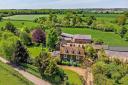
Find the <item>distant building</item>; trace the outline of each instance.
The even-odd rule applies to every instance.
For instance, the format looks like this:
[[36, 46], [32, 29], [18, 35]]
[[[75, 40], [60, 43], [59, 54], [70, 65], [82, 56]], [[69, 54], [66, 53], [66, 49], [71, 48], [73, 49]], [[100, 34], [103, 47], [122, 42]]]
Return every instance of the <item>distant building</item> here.
[[87, 43], [91, 43], [92, 41], [91, 35], [74, 35], [73, 40], [73, 42], [78, 43], [83, 43], [81, 44]]
[[62, 42], [69, 43], [76, 43], [83, 44], [88, 43], [92, 43], [92, 39], [91, 35], [78, 35], [80, 34], [75, 35], [64, 33], [61, 34], [62, 38]]

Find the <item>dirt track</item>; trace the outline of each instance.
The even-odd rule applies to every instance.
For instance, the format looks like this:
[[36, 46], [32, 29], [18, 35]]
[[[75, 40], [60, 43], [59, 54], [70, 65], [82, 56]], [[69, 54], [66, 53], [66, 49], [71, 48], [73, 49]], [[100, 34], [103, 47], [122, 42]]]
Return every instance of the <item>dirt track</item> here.
[[[25, 77], [27, 79], [32, 82], [36, 85], [52, 85], [50, 83], [35, 76], [17, 67], [14, 67], [12, 66], [14, 69], [15, 70]], [[6, 63], [10, 63], [10, 62], [1, 57], [0, 56], [0, 61], [3, 61], [1, 62], [8, 64]]]

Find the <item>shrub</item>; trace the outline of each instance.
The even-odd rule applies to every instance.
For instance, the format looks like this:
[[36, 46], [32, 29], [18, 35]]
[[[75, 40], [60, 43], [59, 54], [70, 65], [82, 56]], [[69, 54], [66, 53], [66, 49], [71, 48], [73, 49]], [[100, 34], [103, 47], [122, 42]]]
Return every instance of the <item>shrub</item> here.
[[30, 36], [25, 32], [21, 32], [20, 34], [20, 38], [22, 42], [26, 45], [31, 45], [32, 44]]
[[98, 39], [97, 40], [96, 39], [94, 43], [96, 44], [98, 44], [102, 45], [104, 43], [102, 39]]
[[16, 28], [11, 22], [7, 22], [5, 26], [5, 29], [15, 34], [17, 34], [17, 32]]

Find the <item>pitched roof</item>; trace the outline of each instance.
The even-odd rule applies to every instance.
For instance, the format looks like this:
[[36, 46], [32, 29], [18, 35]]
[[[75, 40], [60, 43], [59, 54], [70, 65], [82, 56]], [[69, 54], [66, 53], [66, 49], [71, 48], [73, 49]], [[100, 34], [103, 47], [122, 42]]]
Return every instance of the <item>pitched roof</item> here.
[[53, 51], [51, 55], [54, 56], [59, 56], [60, 52], [61, 51]]
[[60, 54], [64, 54], [73, 55], [85, 56], [85, 54], [84, 49], [80, 47], [70, 46], [61, 46], [60, 49]]
[[81, 35], [77, 34], [76, 36], [75, 34], [73, 38], [76, 39], [90, 39], [88, 40], [92, 39], [91, 35]]
[[62, 33], [61, 36], [72, 38], [74, 35], [65, 33]]

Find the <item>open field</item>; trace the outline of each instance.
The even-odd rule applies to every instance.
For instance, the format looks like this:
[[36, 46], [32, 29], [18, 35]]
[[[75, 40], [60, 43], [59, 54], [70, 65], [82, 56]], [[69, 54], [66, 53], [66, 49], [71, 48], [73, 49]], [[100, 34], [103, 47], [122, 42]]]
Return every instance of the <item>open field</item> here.
[[124, 39], [121, 39], [119, 35], [111, 32], [103, 32], [98, 30], [94, 30], [86, 28], [63, 28], [63, 30], [62, 28], [63, 32], [73, 34], [79, 34], [92, 35], [92, 37], [94, 40], [97, 39], [102, 39], [105, 43], [106, 44], [110, 45], [111, 46], [128, 46], [128, 42], [123, 40]]
[[[13, 20], [21, 20], [32, 21], [37, 18], [42, 17], [48, 17], [50, 15], [46, 14], [36, 14], [38, 15], [34, 14], [36, 15], [32, 14], [34, 15], [17, 15], [6, 17], [2, 18], [4, 19]], [[59, 17], [65, 16], [63, 15], [56, 15]]]
[[38, 26], [38, 24], [30, 21], [22, 21], [18, 20], [20, 21], [7, 20], [4, 20], [0, 22], [0, 27], [4, 27], [7, 22], [11, 22], [12, 24], [18, 28], [20, 28], [24, 27], [24, 26], [29, 28]]
[[41, 15], [17, 15], [6, 17], [4, 17], [4, 19], [17, 20], [31, 20], [29, 21], [36, 19], [34, 18], [43, 17], [47, 17], [49, 15], [43, 15], [39, 14]]
[[[14, 20], [26, 20], [31, 21], [35, 19], [36, 18], [43, 17], [47, 17], [50, 15], [46, 14], [32, 14], [28, 15], [15, 15], [7, 17], [3, 17], [3, 19]], [[108, 19], [112, 18], [112, 19], [117, 17], [121, 15], [119, 14], [78, 14], [79, 16], [83, 16], [84, 15], [83, 19], [84, 17], [95, 16], [99, 18], [108, 18], [106, 19], [110, 18]], [[60, 18], [61, 18], [66, 15], [63, 15], [65, 14], [59, 15], [61, 14], [56, 15]]]
[[7, 66], [7, 65], [0, 62], [0, 85], [34, 85], [29, 82], [23, 77], [21, 75], [15, 71], [9, 66]]

